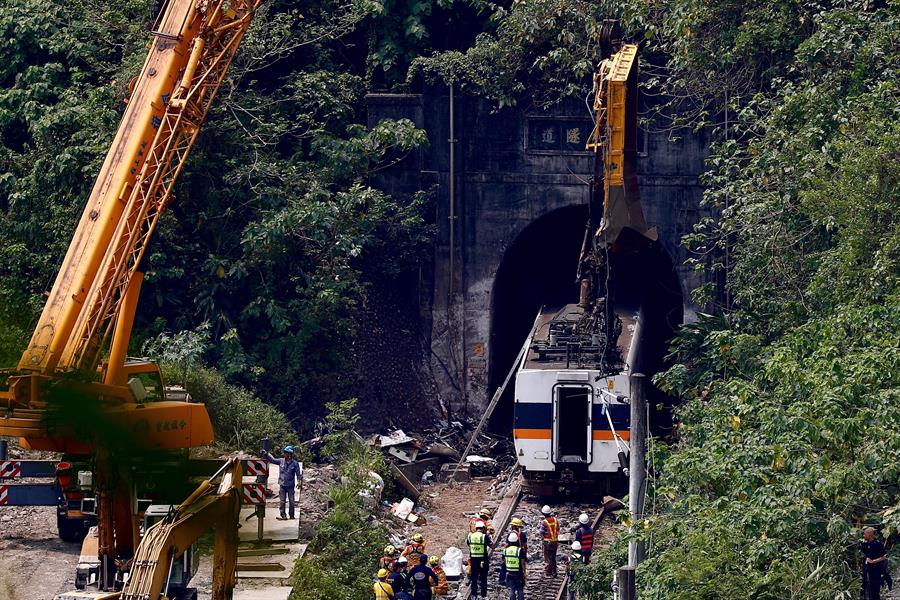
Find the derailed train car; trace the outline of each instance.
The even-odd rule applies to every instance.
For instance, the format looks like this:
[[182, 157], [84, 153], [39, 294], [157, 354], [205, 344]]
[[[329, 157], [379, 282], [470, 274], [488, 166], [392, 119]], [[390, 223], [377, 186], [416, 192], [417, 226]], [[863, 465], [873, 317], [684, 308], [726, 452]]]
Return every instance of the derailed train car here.
[[605, 336], [579, 331], [585, 320], [584, 309], [573, 304], [561, 308], [542, 311], [521, 362], [515, 381], [514, 440], [516, 454], [530, 492], [539, 495], [590, 491], [602, 494], [612, 492], [625, 485], [629, 436], [630, 407], [627, 401], [629, 377], [640, 353], [640, 318], [638, 313], [621, 310], [615, 311], [617, 328], [609, 338], [614, 348], [605, 347]]

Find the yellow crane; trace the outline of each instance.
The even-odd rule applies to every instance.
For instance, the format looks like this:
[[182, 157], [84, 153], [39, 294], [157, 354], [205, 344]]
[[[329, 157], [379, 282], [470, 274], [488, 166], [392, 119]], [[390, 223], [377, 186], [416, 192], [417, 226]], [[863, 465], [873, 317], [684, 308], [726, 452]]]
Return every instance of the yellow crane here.
[[158, 366], [151, 362], [125, 363], [142, 279], [140, 264], [160, 217], [172, 198], [173, 188], [226, 73], [261, 0], [168, 0], [152, 31], [148, 54], [138, 77], [134, 80], [124, 115], [93, 188], [34, 332], [15, 370], [0, 374], [0, 435], [19, 436], [24, 446], [36, 449], [95, 455], [101, 589], [109, 589], [117, 561], [129, 560], [140, 537], [129, 468], [104, 445], [101, 428], [115, 428], [136, 446], [150, 450], [178, 450], [211, 444], [214, 435], [206, 408], [201, 404], [155, 397], [144, 384], [150, 378], [163, 390]]

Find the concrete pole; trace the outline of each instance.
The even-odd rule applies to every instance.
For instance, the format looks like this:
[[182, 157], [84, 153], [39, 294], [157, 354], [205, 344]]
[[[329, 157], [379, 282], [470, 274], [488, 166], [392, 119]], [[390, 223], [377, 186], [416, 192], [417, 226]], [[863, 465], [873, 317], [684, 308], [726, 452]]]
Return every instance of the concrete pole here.
[[627, 566], [618, 569], [616, 572], [615, 591], [617, 600], [636, 600], [637, 596], [636, 591], [635, 566]]
[[[647, 412], [647, 403], [645, 393], [645, 376], [640, 373], [633, 373], [630, 378], [630, 435], [629, 486], [629, 511], [634, 522], [642, 518], [644, 514], [644, 499], [646, 488], [646, 442], [648, 433]], [[636, 568], [644, 558], [644, 550], [643, 543], [636, 541], [629, 542], [628, 565]]]

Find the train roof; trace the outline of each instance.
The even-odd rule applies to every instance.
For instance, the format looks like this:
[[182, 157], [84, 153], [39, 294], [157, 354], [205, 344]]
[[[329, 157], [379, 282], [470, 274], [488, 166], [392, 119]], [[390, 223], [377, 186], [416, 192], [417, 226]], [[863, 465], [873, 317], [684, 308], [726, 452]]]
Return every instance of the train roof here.
[[622, 327], [615, 331], [617, 352], [606, 352], [608, 365], [601, 364], [600, 357], [603, 352], [605, 336], [602, 332], [594, 333], [582, 331], [572, 335], [572, 331], [590, 318], [583, 308], [577, 304], [568, 304], [561, 307], [543, 308], [537, 320], [537, 325], [522, 365], [523, 369], [544, 370], [597, 370], [606, 375], [621, 372], [626, 366], [625, 359], [629, 354], [638, 321], [638, 317], [635, 311], [622, 308], [613, 309]]

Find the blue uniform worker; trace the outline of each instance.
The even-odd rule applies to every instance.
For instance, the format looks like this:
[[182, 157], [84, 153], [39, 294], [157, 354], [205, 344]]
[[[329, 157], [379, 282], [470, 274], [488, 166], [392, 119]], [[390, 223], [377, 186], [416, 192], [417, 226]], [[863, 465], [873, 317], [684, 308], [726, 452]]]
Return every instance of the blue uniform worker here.
[[[263, 451], [263, 457], [279, 466], [279, 486], [280, 514], [278, 520], [295, 519], [295, 486], [302, 477], [302, 473], [299, 463], [293, 458], [294, 450], [293, 446], [286, 446], [283, 450], [283, 458], [276, 458], [266, 451]], [[285, 513], [286, 503], [289, 503], [289, 517]]]
[[427, 564], [428, 556], [423, 553], [420, 557], [420, 564], [409, 570], [408, 577], [413, 589], [413, 600], [432, 600], [432, 587], [438, 584], [439, 580], [436, 574]]

